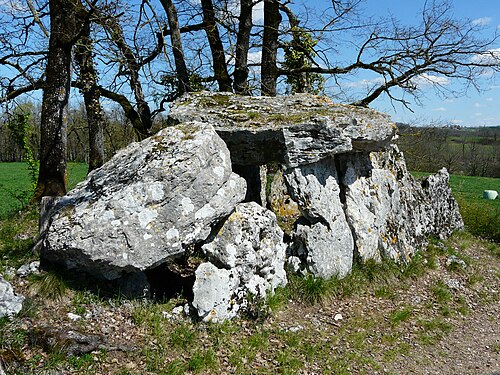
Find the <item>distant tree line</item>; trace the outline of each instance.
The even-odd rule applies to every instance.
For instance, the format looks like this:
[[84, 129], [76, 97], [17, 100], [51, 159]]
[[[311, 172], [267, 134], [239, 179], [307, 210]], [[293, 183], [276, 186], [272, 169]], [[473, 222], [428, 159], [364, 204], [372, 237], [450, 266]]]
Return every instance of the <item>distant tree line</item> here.
[[413, 171], [428, 172], [433, 172], [445, 166], [450, 173], [467, 175], [500, 178], [500, 127], [461, 128], [455, 127], [436, 127], [432, 126], [418, 127], [402, 124], [398, 124], [400, 137], [397, 142], [400, 148], [404, 152], [408, 168]]
[[[446, 126], [413, 126], [399, 123], [398, 128], [399, 136], [397, 143], [400, 149], [404, 152], [408, 168], [413, 171], [426, 172], [434, 172], [443, 167], [447, 168], [450, 173], [457, 174], [500, 178], [500, 126], [496, 127], [463, 128]], [[104, 160], [108, 160], [120, 149], [132, 142], [138, 140], [137, 134], [133, 126], [120, 109], [116, 107], [103, 112]], [[81, 105], [68, 110], [68, 143], [66, 156], [68, 161], [89, 163], [89, 138], [85, 106]], [[0, 162], [22, 161], [26, 159], [26, 152], [17, 141], [13, 129], [19, 129], [20, 125], [9, 123], [16, 120], [16, 116], [4, 116], [0, 121]], [[40, 128], [41, 107], [30, 102], [24, 102], [13, 113], [28, 114], [28, 121], [25, 129], [28, 146], [33, 151], [33, 157], [38, 160], [39, 156], [41, 135]], [[164, 117], [158, 116], [153, 125], [154, 132], [165, 126]]]
[[[26, 161], [26, 151], [17, 141], [14, 131], [19, 131], [21, 127], [18, 121], [20, 115], [28, 115], [26, 126], [24, 130], [28, 148], [32, 150], [35, 159], [39, 161], [41, 132], [40, 127], [41, 106], [27, 101], [15, 109], [11, 115], [0, 117], [0, 162], [14, 162]], [[116, 107], [103, 112], [104, 162], [108, 160], [120, 149], [132, 142], [137, 140], [137, 134], [121, 109]], [[68, 124], [67, 135], [68, 139], [66, 155], [68, 161], [89, 163], [89, 129], [87, 125], [87, 115], [83, 105], [68, 109]], [[154, 122], [154, 129], [162, 126], [162, 118], [160, 117]]]

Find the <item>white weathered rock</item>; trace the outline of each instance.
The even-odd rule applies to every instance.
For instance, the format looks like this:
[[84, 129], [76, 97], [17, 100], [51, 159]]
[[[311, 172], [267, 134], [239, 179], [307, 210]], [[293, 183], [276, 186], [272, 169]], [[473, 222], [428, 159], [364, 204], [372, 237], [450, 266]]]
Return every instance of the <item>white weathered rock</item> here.
[[15, 294], [11, 284], [5, 280], [0, 275], [0, 317], [6, 316], [11, 317], [15, 315], [21, 311], [24, 298], [22, 295], [17, 295]]
[[305, 259], [310, 272], [320, 277], [327, 278], [334, 276], [342, 278], [350, 272], [352, 267], [354, 244], [353, 237], [345, 216], [341, 200], [339, 183], [334, 158], [330, 157], [315, 163], [287, 170], [284, 175], [292, 198], [297, 202], [305, 220], [297, 224], [294, 235], [296, 242], [293, 254]]
[[249, 293], [259, 298], [265, 298], [268, 293], [272, 293], [277, 287], [286, 285], [287, 280], [284, 268], [286, 246], [283, 242], [283, 231], [278, 227], [275, 215], [254, 202], [238, 204], [235, 210], [210, 242], [203, 245], [202, 249], [207, 255], [211, 263], [202, 264], [196, 272], [196, 281], [193, 289], [194, 295], [193, 305], [196, 309], [200, 318], [207, 320], [224, 320], [230, 318], [239, 310], [245, 307], [245, 300]]
[[31, 274], [37, 274], [41, 271], [39, 269], [40, 267], [40, 261], [34, 261], [27, 264], [25, 264], [18, 268], [16, 272], [16, 275], [20, 277], [26, 277]]
[[237, 315], [240, 306], [233, 301], [234, 293], [238, 286], [238, 279], [234, 273], [230, 270], [218, 268], [210, 262], [200, 264], [195, 273], [196, 279], [193, 288], [194, 298], [192, 304], [200, 318], [205, 321], [221, 322], [232, 318]]
[[453, 231], [464, 227], [455, 201], [448, 185], [448, 175], [446, 171], [430, 176], [420, 184], [407, 171], [403, 155], [399, 151], [395, 145], [387, 150], [381, 152], [349, 154], [339, 156], [339, 163], [342, 167], [342, 183], [345, 187], [346, 207], [346, 216], [354, 235], [357, 253], [362, 260], [374, 259], [379, 260], [384, 256], [397, 260], [408, 261], [415, 252], [426, 244], [426, 237], [432, 235], [443, 237], [449, 236]]
[[446, 262], [446, 266], [449, 267], [453, 267], [455, 266], [460, 268], [464, 270], [468, 267], [467, 266], [466, 262], [455, 255], [451, 255], [447, 258]]
[[139, 143], [133, 143], [113, 157], [110, 161], [90, 174], [88, 178], [57, 203], [48, 229], [45, 234], [41, 256], [43, 260], [60, 264], [66, 268], [89, 272], [95, 276], [107, 279], [119, 278], [123, 274], [149, 269], [182, 254], [186, 247], [203, 240], [210, 234], [212, 227], [229, 214], [237, 203], [242, 201], [245, 195], [245, 181], [231, 171], [231, 163], [228, 149], [210, 125], [193, 122], [164, 129], [157, 134]]
[[312, 163], [334, 154], [355, 151], [368, 151], [379, 150], [389, 145], [395, 134], [396, 127], [390, 120], [389, 116], [369, 109], [333, 103], [329, 98], [307, 94], [298, 94], [290, 96], [270, 97], [258, 97], [240, 96], [227, 93], [214, 93], [203, 92], [187, 94], [176, 101], [171, 107], [169, 113], [169, 122], [176, 123], [196, 120], [213, 124], [218, 134], [224, 139], [230, 151], [233, 164], [242, 165], [261, 165], [272, 162], [276, 162], [292, 167]]

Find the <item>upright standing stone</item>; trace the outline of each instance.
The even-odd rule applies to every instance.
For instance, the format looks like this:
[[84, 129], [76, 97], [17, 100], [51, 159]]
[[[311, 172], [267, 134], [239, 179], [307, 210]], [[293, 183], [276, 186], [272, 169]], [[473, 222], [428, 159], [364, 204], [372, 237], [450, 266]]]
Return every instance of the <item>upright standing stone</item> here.
[[305, 220], [297, 225], [294, 236], [298, 241], [295, 255], [306, 259], [309, 270], [314, 274], [324, 278], [328, 278], [333, 276], [344, 277], [350, 272], [352, 267], [354, 243], [351, 230], [346, 219], [341, 198], [341, 192], [334, 158], [330, 157], [315, 163], [287, 170], [284, 175], [291, 196], [297, 202]]
[[272, 293], [277, 287], [286, 285], [287, 280], [284, 268], [286, 246], [283, 242], [283, 231], [277, 226], [276, 216], [270, 211], [253, 202], [237, 205], [235, 210], [216, 234], [211, 241], [203, 245], [202, 249], [207, 255], [210, 263], [201, 264], [196, 272], [196, 280], [193, 288], [194, 296], [193, 305], [197, 311], [200, 318], [207, 320], [224, 320], [230, 318], [238, 311], [246, 307], [248, 295], [253, 295], [255, 300], [265, 298], [267, 294]]

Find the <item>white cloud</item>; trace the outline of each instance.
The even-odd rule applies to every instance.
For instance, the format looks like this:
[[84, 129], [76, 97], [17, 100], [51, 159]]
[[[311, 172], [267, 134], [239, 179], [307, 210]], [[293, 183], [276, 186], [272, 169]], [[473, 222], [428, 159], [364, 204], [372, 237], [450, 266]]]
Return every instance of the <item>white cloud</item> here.
[[454, 125], [459, 125], [465, 122], [462, 120], [454, 119], [450, 121], [452, 122], [450, 123], [456, 124]]
[[485, 26], [491, 23], [492, 19], [491, 17], [483, 17], [476, 19], [472, 21], [472, 24], [475, 25], [481, 26]]
[[263, 21], [264, 17], [264, 2], [263, 0], [254, 5], [254, 6], [252, 9], [252, 17], [253, 23], [258, 23]]
[[485, 105], [478, 102], [476, 102], [475, 104], [474, 102], [474, 107], [477, 108], [481, 108], [485, 107]]
[[438, 108], [434, 108], [433, 111], [440, 112], [445, 112], [448, 110], [444, 107], [436, 107]]
[[477, 112], [473, 114], [475, 115], [473, 116], [480, 117], [483, 115], [481, 112]]
[[21, 1], [17, 0], [0, 0], [0, 9], [2, 8], [8, 11], [26, 12], [30, 9]]
[[477, 54], [471, 58], [472, 63], [485, 64], [500, 64], [500, 48], [495, 48], [497, 49], [491, 49], [480, 54]]
[[486, 98], [485, 101], [490, 102], [494, 101], [494, 99], [490, 97], [488, 98]]
[[438, 85], [444, 86], [450, 84], [450, 79], [446, 77], [428, 74], [424, 73], [412, 79], [412, 83], [420, 87], [430, 86], [435, 84]]
[[381, 84], [385, 81], [384, 80], [383, 78], [376, 78], [372, 79], [363, 79], [358, 81], [352, 82], [347, 82], [343, 85], [344, 87], [353, 88], [365, 88]]

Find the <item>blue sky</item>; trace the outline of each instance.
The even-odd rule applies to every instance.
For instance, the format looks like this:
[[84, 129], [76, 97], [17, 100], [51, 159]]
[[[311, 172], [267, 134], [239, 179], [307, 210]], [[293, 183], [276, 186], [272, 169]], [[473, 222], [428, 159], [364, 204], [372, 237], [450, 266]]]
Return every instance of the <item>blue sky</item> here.
[[[471, 88], [465, 97], [443, 99], [435, 95], [431, 89], [425, 91], [425, 96], [422, 100], [422, 106], [412, 105], [413, 113], [396, 104], [394, 109], [387, 98], [381, 98], [371, 104], [373, 108], [390, 114], [394, 121], [426, 123], [436, 122], [443, 124], [455, 124], [463, 126], [500, 126], [500, 79], [496, 79], [496, 82], [487, 82], [483, 83], [484, 92], [480, 93]], [[454, 15], [458, 18], [467, 18], [486, 27], [485, 31], [491, 35], [496, 29], [500, 32], [500, 0], [450, 0]], [[419, 11], [424, 3], [424, 0], [368, 0], [363, 4], [368, 14], [381, 15], [391, 14], [405, 24], [416, 23]], [[500, 48], [500, 40], [493, 48]], [[456, 83], [452, 81], [448, 85], [455, 85]]]

